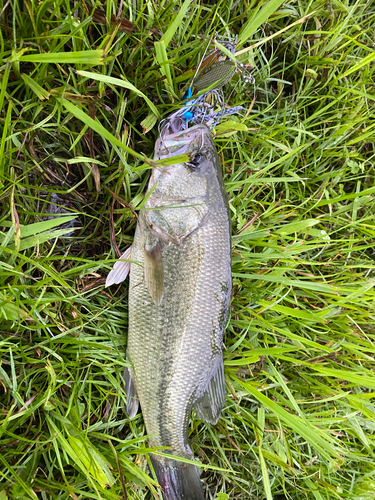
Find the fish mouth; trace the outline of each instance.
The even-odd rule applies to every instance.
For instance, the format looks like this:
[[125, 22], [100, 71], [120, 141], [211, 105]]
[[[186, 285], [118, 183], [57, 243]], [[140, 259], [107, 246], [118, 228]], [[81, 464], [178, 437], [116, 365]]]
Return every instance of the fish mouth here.
[[168, 128], [162, 130], [160, 135], [155, 144], [155, 159], [161, 159], [183, 154], [191, 154], [196, 151], [207, 148], [208, 144], [212, 145], [212, 139], [210, 129], [204, 124], [197, 124], [188, 129], [175, 132], [170, 132], [169, 126]]

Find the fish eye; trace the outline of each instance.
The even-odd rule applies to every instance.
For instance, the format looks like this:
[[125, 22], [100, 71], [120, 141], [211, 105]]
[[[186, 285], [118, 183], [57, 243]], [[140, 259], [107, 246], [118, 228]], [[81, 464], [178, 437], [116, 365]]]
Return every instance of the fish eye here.
[[192, 170], [193, 170], [197, 169], [205, 158], [204, 155], [200, 154], [201, 153], [196, 153], [193, 157], [192, 155], [190, 162], [187, 162], [186, 165]]
[[204, 156], [202, 154], [198, 153], [196, 153], [192, 159], [191, 158], [190, 165], [194, 167], [198, 167], [200, 163], [204, 160]]
[[192, 161], [193, 164], [199, 164], [203, 159], [203, 155], [202, 155], [199, 153], [197, 153], [194, 157]]

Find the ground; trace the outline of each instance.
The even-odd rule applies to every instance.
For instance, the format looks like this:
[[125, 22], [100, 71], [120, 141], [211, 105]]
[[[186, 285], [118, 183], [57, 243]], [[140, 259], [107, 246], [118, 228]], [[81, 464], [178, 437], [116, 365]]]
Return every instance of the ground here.
[[125, 359], [127, 323], [127, 283], [106, 290], [103, 283], [118, 253], [131, 244], [136, 222], [135, 213], [142, 205], [160, 119], [176, 108], [210, 39], [217, 31], [219, 41], [239, 35], [235, 58], [253, 72], [254, 86], [236, 74], [223, 90], [229, 105], [242, 105], [244, 110], [216, 130], [215, 141], [222, 163], [232, 216], [233, 239], [233, 296], [225, 340], [226, 404], [218, 424], [214, 427], [193, 418], [189, 438], [200, 468], [207, 499], [229, 500], [338, 499], [375, 499], [374, 314], [374, 117], [375, 4], [369, 1], [230, 1], [109, 1], [15, 0], [1, 3], [0, 180], [0, 322], [0, 499], [161, 499], [156, 481], [148, 475], [148, 449], [141, 413], [131, 422], [124, 413], [125, 397], [122, 376]]

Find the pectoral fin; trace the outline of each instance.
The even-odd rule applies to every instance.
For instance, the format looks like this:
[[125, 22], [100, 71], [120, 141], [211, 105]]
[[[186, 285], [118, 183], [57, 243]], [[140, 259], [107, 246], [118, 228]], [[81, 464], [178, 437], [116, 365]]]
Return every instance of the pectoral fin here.
[[145, 257], [144, 262], [145, 262], [144, 271], [145, 283], [153, 300], [156, 305], [160, 305], [163, 297], [164, 287], [164, 278], [162, 258], [161, 245], [159, 240], [155, 240], [152, 246], [146, 244], [144, 252]]
[[130, 262], [125, 262], [123, 259], [129, 260], [131, 257], [131, 245], [121, 256], [119, 260], [114, 264], [113, 268], [108, 275], [106, 280], [105, 287], [107, 287], [113, 284], [118, 284], [124, 281], [127, 277], [129, 273], [130, 269]]
[[225, 392], [224, 369], [222, 355], [220, 354], [214, 361], [211, 372], [211, 376], [207, 386], [204, 390], [202, 395], [197, 399], [194, 405], [196, 412], [198, 418], [212, 424], [216, 424], [219, 418], [225, 402]]
[[138, 411], [139, 403], [133, 378], [131, 372], [131, 368], [125, 367], [123, 375], [125, 384], [125, 392], [127, 396], [126, 399], [126, 413], [130, 419], [134, 418]]

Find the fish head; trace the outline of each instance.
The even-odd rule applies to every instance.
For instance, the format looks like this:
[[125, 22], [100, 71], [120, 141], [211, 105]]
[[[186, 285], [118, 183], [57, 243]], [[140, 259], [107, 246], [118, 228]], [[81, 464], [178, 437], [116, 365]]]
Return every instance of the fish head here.
[[185, 130], [181, 130], [177, 132], [170, 132], [170, 127], [164, 128], [155, 145], [155, 159], [159, 159], [167, 158], [178, 155], [187, 154], [191, 155], [201, 149], [214, 150], [215, 148], [212, 139], [210, 129], [202, 123], [203, 124], [195, 125]]
[[208, 193], [210, 185], [221, 173], [221, 166], [211, 134], [210, 128], [203, 124], [199, 124], [188, 129], [164, 135], [158, 138], [155, 147], [155, 159], [169, 158], [176, 155], [187, 154], [190, 160], [185, 163], [180, 163], [154, 168], [150, 181], [149, 188], [155, 186], [151, 197], [154, 201], [153, 205], [166, 204], [173, 200], [189, 200], [198, 198], [204, 201], [208, 201]]
[[172, 132], [170, 127], [163, 128], [162, 132], [155, 145], [155, 159], [162, 158], [168, 158], [172, 156], [184, 154], [190, 154], [204, 147], [214, 148], [210, 130], [205, 124], [199, 124], [184, 130], [180, 130], [176, 132]]

